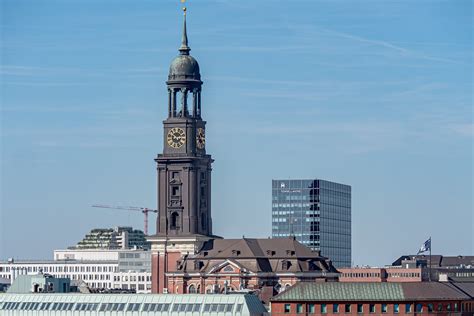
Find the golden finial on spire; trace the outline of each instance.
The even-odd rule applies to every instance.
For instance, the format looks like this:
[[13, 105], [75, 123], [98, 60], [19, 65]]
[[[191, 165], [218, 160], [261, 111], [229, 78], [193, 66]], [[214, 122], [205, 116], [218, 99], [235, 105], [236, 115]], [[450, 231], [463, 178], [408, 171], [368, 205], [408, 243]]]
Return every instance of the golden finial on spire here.
[[[186, 6], [183, 6], [184, 17], [183, 20], [183, 27], [182, 44], [180, 48], [179, 47], [180, 54], [185, 55], [189, 55], [190, 48], [188, 46], [188, 42], [186, 26], [186, 10], [187, 10]], [[185, 0], [181, 0], [181, 3], [185, 3], [187, 1]]]
[[181, 0], [181, 4], [182, 2], [183, 4], [184, 5], [182, 9], [184, 14], [185, 16], [186, 14], [186, 10], [187, 10], [186, 6], [185, 2], [186, 4], [186, 0]]

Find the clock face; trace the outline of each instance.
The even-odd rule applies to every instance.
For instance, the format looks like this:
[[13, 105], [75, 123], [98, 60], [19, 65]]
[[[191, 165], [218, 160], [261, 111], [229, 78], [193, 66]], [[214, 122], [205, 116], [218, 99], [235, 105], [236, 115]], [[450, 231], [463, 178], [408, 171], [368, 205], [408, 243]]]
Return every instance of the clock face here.
[[196, 139], [197, 147], [200, 149], [204, 149], [205, 145], [205, 132], [203, 128], [198, 128], [197, 131], [196, 135]]
[[178, 148], [182, 147], [185, 143], [186, 139], [185, 131], [183, 129], [175, 127], [176, 128], [172, 128], [168, 131], [167, 138], [167, 142], [170, 147], [174, 148]]

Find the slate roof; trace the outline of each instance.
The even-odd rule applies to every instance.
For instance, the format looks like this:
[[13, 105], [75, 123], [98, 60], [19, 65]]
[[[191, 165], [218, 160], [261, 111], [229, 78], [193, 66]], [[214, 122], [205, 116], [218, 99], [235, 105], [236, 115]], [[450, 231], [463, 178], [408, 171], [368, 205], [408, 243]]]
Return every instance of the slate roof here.
[[406, 299], [421, 300], [442, 299], [446, 300], [453, 299], [468, 299], [471, 297], [454, 286], [452, 285], [456, 283], [444, 282], [418, 282], [408, 283], [409, 282], [401, 284], [403, 289]]
[[474, 297], [474, 282], [456, 282], [451, 284], [455, 287], [467, 295]]
[[[272, 298], [272, 301], [419, 301], [436, 299], [437, 300], [448, 300], [457, 299], [462, 300], [473, 299], [474, 282], [469, 285], [464, 282], [464, 286], [468, 291], [461, 291], [456, 285], [461, 283], [423, 282], [403, 283], [369, 282], [365, 283], [361, 282], [327, 282], [323, 283], [313, 282], [303, 282], [295, 285], [283, 292]], [[467, 293], [470, 288], [471, 294]]]
[[274, 273], [278, 272], [291, 273], [319, 272], [332, 273], [338, 273], [328, 258], [320, 256], [319, 252], [314, 252], [293, 238], [260, 239], [248, 238], [240, 239], [213, 239], [205, 242], [197, 254], [186, 257], [178, 266], [175, 272], [210, 272], [227, 260], [244, 269], [254, 273], [263, 272]]
[[[309, 258], [321, 257], [318, 252], [314, 252], [309, 248], [300, 243], [295, 238], [279, 238], [265, 239], [243, 238], [241, 239], [212, 239], [205, 243], [199, 252], [198, 257], [215, 258], [232, 258], [236, 257], [241, 258], [266, 258], [270, 257], [275, 258], [286, 258], [290, 257]], [[240, 253], [236, 253], [235, 251], [240, 251]]]

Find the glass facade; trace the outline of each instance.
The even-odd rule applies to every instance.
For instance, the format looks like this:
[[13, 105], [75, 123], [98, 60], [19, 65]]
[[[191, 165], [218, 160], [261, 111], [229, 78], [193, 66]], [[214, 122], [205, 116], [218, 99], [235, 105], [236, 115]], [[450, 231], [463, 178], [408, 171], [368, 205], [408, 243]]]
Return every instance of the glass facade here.
[[272, 238], [279, 238], [293, 236], [300, 242], [314, 250], [320, 250], [322, 255], [330, 258], [336, 267], [351, 267], [351, 186], [318, 179], [313, 180], [272, 180]]

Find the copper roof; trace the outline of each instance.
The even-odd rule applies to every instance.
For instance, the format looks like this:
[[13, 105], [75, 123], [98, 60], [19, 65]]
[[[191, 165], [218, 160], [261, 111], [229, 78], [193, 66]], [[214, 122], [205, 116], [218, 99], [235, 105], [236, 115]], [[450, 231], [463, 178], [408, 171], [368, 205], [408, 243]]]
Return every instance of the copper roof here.
[[[474, 298], [474, 283], [428, 282], [398, 283], [372, 282], [329, 282], [323, 283], [311, 282], [303, 282], [295, 285], [273, 298], [272, 301], [414, 301], [437, 300], [468, 300]], [[464, 290], [459, 287], [462, 286]]]

